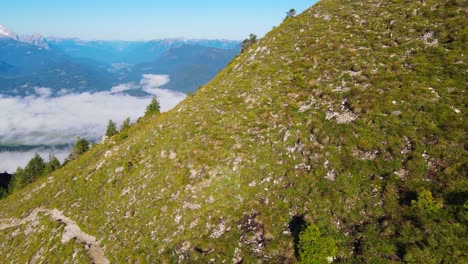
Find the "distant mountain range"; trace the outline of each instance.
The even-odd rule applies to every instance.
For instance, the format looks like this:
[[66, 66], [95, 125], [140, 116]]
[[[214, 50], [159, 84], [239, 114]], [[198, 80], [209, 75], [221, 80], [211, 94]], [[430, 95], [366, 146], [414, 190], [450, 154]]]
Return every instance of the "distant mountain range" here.
[[69, 38], [65, 39], [53, 37], [46, 38], [39, 34], [29, 35], [20, 35], [5, 27], [0, 25], [0, 94], [21, 96], [31, 94], [34, 87], [47, 87], [52, 89], [53, 95], [63, 89], [75, 92], [108, 90], [113, 86], [123, 82], [140, 81], [142, 73], [159, 74], [169, 74], [172, 81], [163, 88], [186, 92], [195, 90], [208, 81], [234, 57], [240, 50], [239, 41], [225, 40], [203, 40], [169, 39], [146, 41], [87, 41]]
[[14, 67], [11, 65], [2, 61], [0, 61], [0, 74], [7, 74], [13, 71], [14, 71]]
[[41, 35], [40, 34], [24, 35], [19, 35], [2, 25], [0, 25], [0, 38], [6, 38], [14, 40], [33, 45], [37, 47], [45, 49], [49, 49], [50, 48], [49, 44], [45, 38]]
[[203, 46], [198, 44], [187, 44], [169, 49], [156, 59], [150, 62], [141, 63], [134, 66], [134, 71], [129, 79], [135, 79], [142, 73], [147, 73], [166, 74], [172, 77], [172, 81], [165, 85], [165, 88], [187, 92], [198, 90], [199, 85], [206, 83], [222, 69], [226, 66], [231, 59], [240, 51], [240, 48], [227, 49], [223, 49]]
[[239, 46], [240, 41], [224, 40], [194, 40], [178, 38], [179, 39], [166, 39], [146, 41], [85, 41], [78, 39], [65, 38], [65, 39], [51, 37], [46, 40], [52, 46], [71, 56], [91, 59], [106, 63], [110, 65], [123, 63], [132, 64], [136, 64], [150, 61], [157, 58], [165, 52], [175, 47], [179, 47], [185, 45], [200, 45], [213, 48], [222, 49], [232, 49]]

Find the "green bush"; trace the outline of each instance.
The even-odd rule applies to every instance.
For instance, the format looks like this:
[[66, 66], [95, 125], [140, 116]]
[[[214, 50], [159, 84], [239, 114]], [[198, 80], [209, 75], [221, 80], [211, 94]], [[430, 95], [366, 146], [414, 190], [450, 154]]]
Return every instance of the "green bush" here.
[[300, 233], [299, 247], [299, 254], [301, 263], [328, 263], [332, 262], [334, 257], [337, 253], [337, 248], [334, 239], [323, 234], [319, 228], [315, 225], [311, 224], [305, 230]]
[[434, 200], [434, 199], [431, 192], [427, 190], [422, 190], [418, 195], [418, 199], [412, 201], [412, 206], [422, 211], [432, 213], [432, 212], [436, 212], [442, 207], [441, 204]]

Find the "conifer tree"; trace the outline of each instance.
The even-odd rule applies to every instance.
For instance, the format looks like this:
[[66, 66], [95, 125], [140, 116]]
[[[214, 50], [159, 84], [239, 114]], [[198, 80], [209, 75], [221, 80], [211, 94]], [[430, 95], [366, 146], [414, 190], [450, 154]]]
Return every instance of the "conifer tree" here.
[[105, 135], [110, 138], [111, 137], [118, 133], [117, 129], [116, 124], [114, 121], [110, 120], [109, 120]]
[[0, 199], [1, 199], [7, 196], [8, 194], [8, 190], [4, 188], [0, 188]]
[[296, 11], [295, 9], [291, 9], [287, 12], [286, 13], [286, 19], [289, 18], [294, 17], [296, 15]]
[[84, 153], [89, 150], [89, 142], [85, 139], [83, 139], [79, 137], [77, 137], [77, 141], [74, 146], [71, 153], [70, 154], [67, 159], [68, 160], [63, 163], [65, 163], [70, 160], [73, 160], [77, 158]]
[[46, 175], [56, 170], [60, 167], [60, 162], [55, 156], [50, 154], [49, 156], [49, 160], [46, 164], [45, 171], [44, 170], [44, 175]]
[[158, 100], [154, 97], [153, 97], [150, 103], [147, 107], [146, 109], [145, 116], [149, 116], [151, 115], [160, 113], [160, 104]]
[[24, 169], [20, 167], [19, 166], [13, 175], [13, 177], [9, 185], [8, 189], [8, 193], [11, 193], [19, 189], [23, 186], [24, 186], [25, 178], [25, 176]]
[[42, 176], [46, 167], [46, 164], [43, 158], [37, 153], [36, 153], [33, 158], [29, 161], [27, 165], [24, 169], [25, 176], [25, 180], [24, 183], [26, 184], [30, 183], [34, 181], [41, 176]]
[[18, 167], [13, 177], [9, 186], [9, 193], [19, 189], [34, 181], [38, 178], [43, 175], [46, 167], [46, 164], [41, 156], [37, 152], [32, 159], [28, 163], [24, 168]]
[[127, 130], [130, 126], [130, 121], [131, 123], [130, 117], [127, 117], [123, 122], [120, 129], [121, 132]]
[[27, 185], [35, 181], [40, 177], [48, 174], [60, 167], [60, 162], [54, 155], [49, 155], [49, 161], [46, 163], [42, 157], [37, 153], [32, 158], [24, 168], [18, 167], [16, 171], [13, 175], [8, 187], [8, 190], [2, 195], [6, 195], [26, 186]]
[[242, 47], [242, 51], [240, 52], [243, 52], [249, 47], [254, 44], [258, 41], [257, 38], [258, 37], [254, 34], [250, 34], [249, 37], [249, 38], [243, 40], [242, 45], [241, 43]]

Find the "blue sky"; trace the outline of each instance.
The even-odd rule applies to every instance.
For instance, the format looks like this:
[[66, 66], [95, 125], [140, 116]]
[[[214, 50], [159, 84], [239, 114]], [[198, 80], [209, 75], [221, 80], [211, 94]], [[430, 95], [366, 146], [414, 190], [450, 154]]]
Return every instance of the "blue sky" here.
[[0, 0], [0, 23], [20, 34], [40, 33], [46, 36], [71, 37], [78, 37], [84, 39], [96, 39], [143, 40], [180, 37], [193, 38], [242, 39], [253, 33], [262, 36], [283, 20], [286, 11], [294, 7], [300, 13], [318, 1], [316, 0]]

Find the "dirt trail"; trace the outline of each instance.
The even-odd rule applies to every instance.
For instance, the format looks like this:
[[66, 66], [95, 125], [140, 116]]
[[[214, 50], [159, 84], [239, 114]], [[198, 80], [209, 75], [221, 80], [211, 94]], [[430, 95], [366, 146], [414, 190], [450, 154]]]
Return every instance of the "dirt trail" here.
[[10, 221], [0, 220], [0, 231], [16, 227], [25, 224], [29, 222], [39, 222], [38, 214], [43, 213], [51, 217], [51, 219], [57, 222], [62, 223], [66, 226], [62, 234], [61, 242], [65, 244], [66, 243], [73, 239], [84, 245], [87, 251], [88, 255], [95, 264], [109, 264], [110, 262], [106, 257], [103, 250], [99, 246], [99, 241], [96, 240], [96, 238], [88, 234], [84, 233], [74, 221], [67, 217], [60, 211], [56, 209], [51, 210], [43, 208], [35, 208], [26, 218]]

